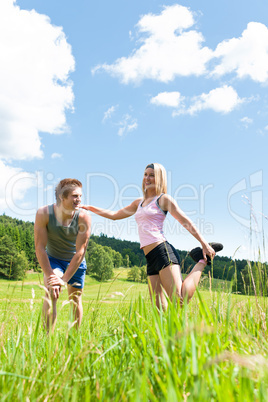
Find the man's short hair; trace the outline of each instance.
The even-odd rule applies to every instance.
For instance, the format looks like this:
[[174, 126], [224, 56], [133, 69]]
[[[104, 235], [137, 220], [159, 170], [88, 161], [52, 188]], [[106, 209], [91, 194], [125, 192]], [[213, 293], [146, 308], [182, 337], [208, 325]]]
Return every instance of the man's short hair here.
[[75, 187], [79, 187], [82, 188], [82, 184], [79, 180], [75, 179], [68, 178], [61, 180], [56, 187], [55, 190], [56, 201], [59, 206], [61, 200], [60, 197], [60, 196], [63, 198], [67, 198], [69, 194]]

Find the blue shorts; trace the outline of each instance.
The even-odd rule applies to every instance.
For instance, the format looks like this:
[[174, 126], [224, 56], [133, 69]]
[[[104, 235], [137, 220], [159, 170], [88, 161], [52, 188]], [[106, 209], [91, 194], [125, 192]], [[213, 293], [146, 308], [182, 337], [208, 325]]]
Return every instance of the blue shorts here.
[[[83, 289], [84, 285], [86, 270], [87, 269], [86, 262], [87, 261], [83, 260], [76, 272], [68, 282], [68, 284], [74, 287], [79, 289]], [[62, 260], [52, 257], [48, 255], [48, 256], [52, 270], [57, 269], [61, 271], [64, 274], [70, 262]]]

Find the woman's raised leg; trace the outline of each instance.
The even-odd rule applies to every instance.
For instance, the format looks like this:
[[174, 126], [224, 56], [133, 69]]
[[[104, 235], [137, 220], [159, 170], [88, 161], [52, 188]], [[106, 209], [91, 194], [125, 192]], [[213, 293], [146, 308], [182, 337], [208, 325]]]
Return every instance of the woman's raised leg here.
[[182, 297], [184, 300], [186, 297], [188, 302], [192, 298], [197, 287], [203, 271], [207, 263], [203, 262], [198, 262], [193, 268], [192, 270], [185, 279], [182, 284]]

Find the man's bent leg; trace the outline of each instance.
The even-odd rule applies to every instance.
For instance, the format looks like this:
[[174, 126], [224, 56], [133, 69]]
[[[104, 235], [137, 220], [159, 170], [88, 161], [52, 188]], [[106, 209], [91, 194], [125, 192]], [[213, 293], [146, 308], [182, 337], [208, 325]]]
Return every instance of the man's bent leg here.
[[44, 283], [47, 290], [45, 294], [45, 298], [44, 300], [42, 312], [43, 312], [44, 325], [48, 333], [51, 329], [53, 332], [56, 323], [57, 313], [56, 304], [59, 296], [60, 288], [59, 286], [54, 286], [53, 288], [49, 288], [47, 284], [47, 279], [44, 275]]
[[73, 307], [73, 311], [74, 317], [76, 321], [76, 326], [79, 328], [81, 324], [83, 315], [82, 296], [82, 289], [79, 289], [74, 287], [70, 285], [68, 285], [68, 292], [69, 300], [72, 301]]
[[47, 295], [46, 293], [45, 295], [45, 299], [43, 305], [43, 313], [44, 325], [48, 333], [51, 329], [53, 332], [56, 322], [57, 314], [56, 305], [57, 299], [54, 299], [50, 300]]

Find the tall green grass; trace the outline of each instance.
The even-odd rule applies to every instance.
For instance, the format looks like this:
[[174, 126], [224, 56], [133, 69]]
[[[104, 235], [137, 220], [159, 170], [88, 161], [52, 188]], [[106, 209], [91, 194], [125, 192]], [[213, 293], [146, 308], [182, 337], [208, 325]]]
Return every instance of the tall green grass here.
[[[3, 401], [154, 401], [267, 401], [268, 389], [268, 353], [267, 328], [268, 312], [266, 298], [257, 297], [247, 297], [212, 291], [198, 291], [189, 305], [180, 306], [170, 302], [167, 312], [159, 311], [152, 305], [143, 285], [131, 297], [113, 298], [114, 290], [121, 286], [115, 281], [100, 289], [99, 296], [92, 301], [85, 296], [83, 325], [79, 331], [75, 329], [68, 303], [59, 303], [59, 317], [55, 332], [48, 337], [42, 326], [40, 294], [36, 291], [34, 295], [27, 285], [14, 289], [10, 287], [8, 297], [0, 301], [0, 396]], [[17, 296], [21, 291], [21, 301]]]

